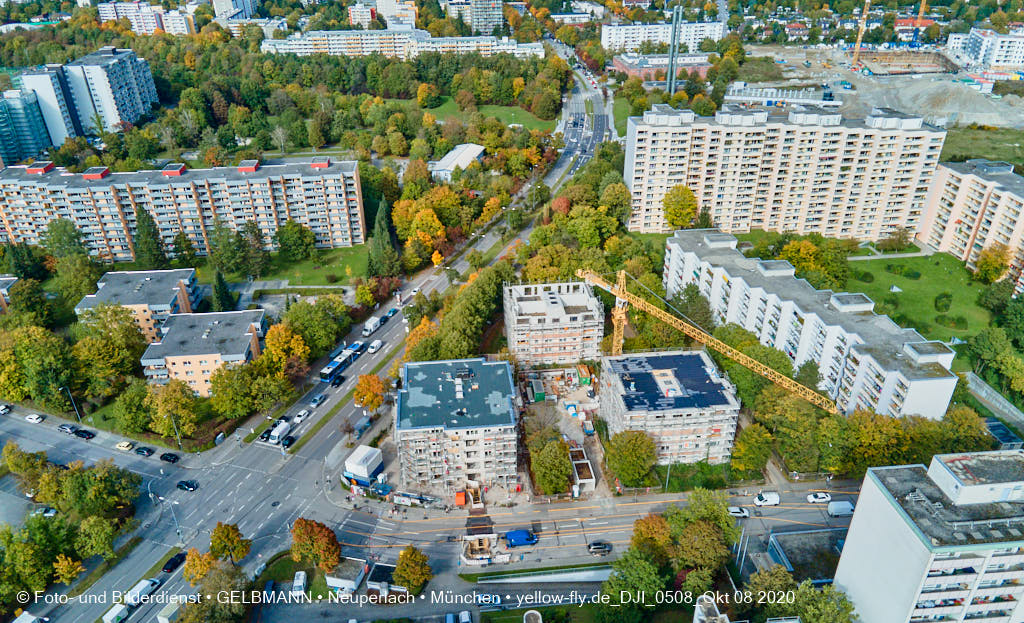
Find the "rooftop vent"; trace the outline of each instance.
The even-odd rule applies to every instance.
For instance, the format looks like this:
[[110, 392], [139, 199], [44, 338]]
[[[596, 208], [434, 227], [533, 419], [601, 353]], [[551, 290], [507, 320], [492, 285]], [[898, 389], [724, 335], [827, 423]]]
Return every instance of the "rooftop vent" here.
[[330, 165], [330, 158], [326, 156], [321, 156], [319, 157], [314, 157], [311, 162], [311, 169], [327, 169]]
[[260, 165], [259, 160], [253, 159], [246, 160], [242, 160], [239, 164], [237, 170], [242, 173], [255, 173], [258, 169]]
[[100, 180], [110, 174], [110, 171], [108, 167], [89, 167], [82, 175], [83, 180]]
[[181, 176], [185, 172], [186, 168], [185, 164], [181, 163], [170, 163], [163, 168], [161, 172], [163, 176], [171, 177], [174, 176]]

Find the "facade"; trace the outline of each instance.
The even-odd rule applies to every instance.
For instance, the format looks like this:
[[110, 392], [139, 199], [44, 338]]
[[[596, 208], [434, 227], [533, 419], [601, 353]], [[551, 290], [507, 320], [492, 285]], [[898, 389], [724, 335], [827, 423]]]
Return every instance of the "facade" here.
[[4, 92], [0, 98], [0, 162], [13, 163], [36, 156], [52, 145], [36, 94], [27, 90], [9, 90]]
[[[648, 55], [643, 55], [636, 53], [626, 53], [618, 55], [613, 58], [612, 64], [615, 69], [626, 74], [631, 77], [638, 77], [644, 80], [663, 80], [667, 75], [670, 57], [668, 54]], [[701, 77], [705, 77], [711, 66], [707, 54], [696, 54], [692, 55], [676, 55], [676, 65], [679, 71], [688, 74], [692, 71], [696, 71]]]
[[470, 143], [458, 145], [442, 157], [442, 159], [430, 165], [432, 177], [436, 180], [449, 183], [456, 168], [464, 170], [474, 163], [479, 161], [485, 150], [484, 146]]
[[603, 358], [600, 385], [600, 417], [608, 424], [609, 436], [632, 429], [644, 431], [653, 439], [659, 464], [707, 462], [713, 465], [729, 461], [736, 431], [740, 404], [735, 394], [735, 388], [721, 375], [711, 358], [704, 351], [674, 351], [651, 353], [633, 353]]
[[1018, 450], [934, 455], [929, 466], [915, 465], [870, 468], [866, 473], [833, 584], [847, 594], [863, 622], [906, 623], [919, 621], [978, 621], [1008, 623], [1024, 620], [1024, 515], [1020, 510], [1024, 497], [1024, 452]]
[[97, 116], [106, 131], [118, 131], [124, 123], [133, 124], [149, 112], [158, 99], [150, 68], [146, 60], [138, 58], [132, 50], [106, 46], [97, 51], [64, 65], [63, 70], [72, 96], [80, 127], [92, 129]]
[[899, 18], [894, 21], [894, 28], [896, 33], [900, 40], [907, 41], [913, 41], [915, 33], [918, 33], [918, 39], [926, 28], [936, 23], [935, 20], [928, 18], [922, 18], [919, 23], [915, 16], [914, 18]]
[[163, 7], [158, 5], [151, 5], [146, 2], [137, 1], [133, 2], [108, 2], [97, 4], [99, 21], [103, 22], [116, 21], [122, 19], [127, 19], [131, 26], [131, 30], [138, 34], [152, 34], [158, 29], [163, 29]]
[[160, 327], [171, 314], [192, 313], [202, 298], [201, 289], [196, 279], [195, 268], [172, 270], [106, 272], [97, 283], [97, 292], [86, 296], [77, 304], [74, 311], [79, 317], [88, 310], [104, 303], [122, 306], [130, 310], [141, 332], [150, 343], [160, 340]]
[[10, 302], [10, 290], [19, 278], [11, 274], [0, 274], [0, 313], [5, 312]]
[[818, 388], [835, 402], [841, 412], [850, 413], [859, 407], [890, 416], [919, 415], [933, 419], [943, 418], [958, 378], [949, 369], [956, 353], [942, 342], [927, 341], [916, 331], [899, 327], [889, 317], [872, 313], [874, 303], [865, 295], [816, 290], [804, 280], [795, 278], [793, 265], [783, 260], [762, 260], [744, 257], [736, 248], [736, 237], [713, 230], [683, 230], [668, 239], [663, 276], [668, 298], [678, 295], [687, 284], [695, 284], [707, 299], [719, 324], [734, 323], [757, 335], [761, 343], [785, 352], [796, 368], [809, 360], [817, 363], [822, 380]]
[[961, 55], [969, 64], [971, 68], [983, 70], [1001, 69], [1012, 70], [1019, 70], [1024, 69], [1024, 29], [1015, 30], [1007, 34], [1001, 34], [989, 29], [972, 28], [963, 42]]
[[260, 340], [264, 335], [266, 324], [263, 310], [239, 311], [197, 314], [193, 313], [173, 314], [167, 317], [160, 329], [159, 340], [150, 344], [140, 359], [148, 383], [165, 384], [172, 379], [182, 379], [199, 396], [210, 396], [210, 376], [223, 365], [238, 365], [255, 359], [261, 352]]
[[948, 162], [939, 165], [927, 199], [925, 214], [917, 238], [936, 249], [949, 253], [963, 261], [972, 269], [982, 250], [997, 244], [1006, 245], [1009, 250], [1009, 277], [1015, 285], [1016, 293], [1024, 292], [1024, 219], [1020, 218], [1024, 210], [1024, 177], [1014, 174], [1013, 164], [976, 159], [965, 162]]
[[500, 27], [504, 22], [502, 0], [471, 0], [470, 7], [470, 20], [469, 24], [472, 31], [483, 35], [491, 35], [496, 27]]
[[[601, 29], [601, 44], [607, 50], [635, 51], [645, 42], [671, 44], [672, 30], [672, 23], [661, 23], [659, 24], [637, 24], [603, 25]], [[677, 43], [686, 45], [687, 51], [694, 52], [699, 50], [700, 43], [706, 39], [717, 41], [725, 37], [727, 30], [726, 23], [719, 21], [711, 22], [680, 22]]]
[[506, 37], [498, 38], [491, 36], [461, 37], [433, 37], [426, 31], [408, 28], [389, 28], [382, 30], [313, 31], [293, 35], [283, 40], [265, 39], [261, 44], [261, 51], [268, 53], [290, 53], [302, 56], [314, 54], [326, 54], [340, 56], [365, 56], [379, 53], [385, 56], [411, 59], [425, 52], [453, 53], [458, 54], [478, 53], [485, 57], [506, 52], [520, 58], [536, 57], [544, 58], [543, 44], [538, 42], [521, 44]]
[[588, 13], [560, 13], [558, 14], [551, 14], [550, 18], [557, 23], [571, 25], [581, 25], [593, 21], [593, 17]]
[[413, 0], [377, 0], [376, 7], [377, 14], [384, 18], [389, 29], [403, 26], [410, 29], [414, 27], [418, 12], [417, 8]]
[[571, 5], [574, 12], [581, 13], [586, 13], [592, 15], [599, 20], [604, 18], [606, 8], [601, 4], [584, 0], [572, 0]]
[[253, 17], [256, 13], [258, 6], [257, 0], [212, 0], [213, 5], [216, 17], [229, 16], [242, 19], [247, 19]]
[[591, 286], [584, 282], [551, 283], [512, 285], [507, 283], [503, 289], [505, 331], [509, 350], [520, 364], [528, 366], [543, 364], [570, 364], [585, 360], [597, 360], [601, 357], [600, 345], [604, 335], [604, 312], [602, 303], [594, 294]]
[[786, 112], [727, 104], [712, 117], [701, 117], [692, 112], [661, 105], [628, 120], [625, 173], [633, 204], [627, 229], [639, 232], [670, 232], [662, 207], [665, 194], [676, 185], [689, 185], [702, 208], [709, 209], [716, 226], [728, 232], [742, 232], [758, 229], [874, 241], [901, 227], [918, 229], [927, 192], [945, 137], [945, 130], [925, 124], [921, 118], [886, 109], [874, 109], [866, 119], [844, 119], [838, 112], [814, 106], [797, 106]]
[[195, 24], [193, 15], [183, 11], [177, 10], [165, 12], [162, 19], [164, 31], [168, 34], [175, 35], [187, 35], [196, 34]]
[[75, 109], [70, 89], [61, 64], [52, 64], [23, 73], [19, 77], [23, 90], [32, 91], [35, 95], [53, 146], [61, 146], [67, 139], [84, 134]]
[[350, 25], [359, 25], [364, 28], [368, 28], [371, 21], [374, 19], [375, 9], [365, 5], [360, 2], [358, 2], [348, 7], [348, 14]]
[[312, 229], [318, 246], [323, 248], [346, 247], [365, 242], [365, 226], [358, 168], [355, 162], [334, 162], [322, 156], [305, 165], [296, 163], [261, 167], [258, 161], [244, 161], [237, 167], [188, 170], [182, 164], [172, 164], [159, 171], [112, 173], [102, 166], [74, 175], [45, 161], [22, 167], [8, 167], [0, 172], [0, 240], [38, 244], [48, 222], [61, 217], [72, 220], [80, 230], [92, 256], [121, 262], [134, 259], [135, 207], [147, 210], [158, 226], [165, 249], [172, 250], [174, 235], [184, 230], [200, 253], [209, 252], [208, 237], [216, 219], [232, 229], [240, 230], [247, 219], [258, 222], [266, 240], [272, 240], [278, 226], [291, 219]]
[[504, 361], [489, 362], [480, 359], [410, 362], [403, 365], [401, 376], [402, 383], [396, 400], [394, 428], [402, 485], [428, 488], [433, 492], [450, 494], [470, 483], [486, 486], [515, 484], [517, 477], [517, 397], [510, 364]]

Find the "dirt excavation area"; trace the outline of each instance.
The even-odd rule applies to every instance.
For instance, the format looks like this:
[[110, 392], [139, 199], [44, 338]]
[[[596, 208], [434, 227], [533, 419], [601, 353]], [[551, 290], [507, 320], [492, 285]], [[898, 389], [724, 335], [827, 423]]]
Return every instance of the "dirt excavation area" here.
[[[841, 112], [850, 117], [863, 117], [874, 107], [889, 107], [903, 112], [923, 115], [928, 122], [949, 127], [974, 123], [1001, 127], [1024, 128], [1024, 99], [1015, 95], [994, 98], [991, 94], [982, 94], [968, 83], [969, 77], [965, 72], [951, 73], [920, 73], [900, 75], [877, 75], [867, 76], [849, 69], [851, 53], [845, 50], [762, 45], [747, 47], [748, 57], [769, 56], [781, 61], [782, 80], [759, 82], [751, 86], [788, 88], [830, 85], [836, 98], [842, 101]], [[892, 56], [892, 63], [869, 61], [869, 68], [883, 69], [887, 66], [894, 71], [906, 71], [906, 67], [915, 65], [914, 52], [902, 52]], [[922, 71], [939, 69], [925, 53], [920, 56]], [[842, 81], [849, 82], [852, 88], [843, 88]]]

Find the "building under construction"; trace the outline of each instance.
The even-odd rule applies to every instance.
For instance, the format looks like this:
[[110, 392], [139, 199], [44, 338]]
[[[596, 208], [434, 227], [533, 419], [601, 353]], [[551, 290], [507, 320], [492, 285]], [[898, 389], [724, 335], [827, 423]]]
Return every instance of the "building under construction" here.
[[882, 50], [876, 51], [860, 50], [859, 59], [863, 67], [875, 75], [895, 75], [937, 73], [955, 73], [959, 69], [953, 62], [941, 53], [906, 50]]

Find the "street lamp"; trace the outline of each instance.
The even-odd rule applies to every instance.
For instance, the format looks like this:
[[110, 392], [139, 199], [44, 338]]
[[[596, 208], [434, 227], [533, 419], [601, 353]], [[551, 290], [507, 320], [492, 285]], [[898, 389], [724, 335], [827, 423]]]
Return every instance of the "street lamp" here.
[[[169, 506], [172, 515], [172, 519], [175, 525], [176, 533], [180, 543], [182, 539], [182, 535], [181, 531], [180, 526], [177, 521], [175, 512], [173, 507], [179, 504], [179, 501], [176, 500], [171, 502]], [[165, 501], [165, 497], [159, 496], [159, 501]]]
[[80, 424], [82, 423], [82, 419], [79, 411], [75, 402], [72, 394], [67, 386], [63, 386], [59, 388], [58, 387], [58, 391], [62, 389], [66, 391], [72, 403], [75, 412], [77, 417]]

